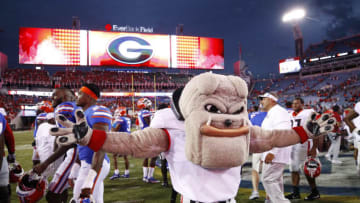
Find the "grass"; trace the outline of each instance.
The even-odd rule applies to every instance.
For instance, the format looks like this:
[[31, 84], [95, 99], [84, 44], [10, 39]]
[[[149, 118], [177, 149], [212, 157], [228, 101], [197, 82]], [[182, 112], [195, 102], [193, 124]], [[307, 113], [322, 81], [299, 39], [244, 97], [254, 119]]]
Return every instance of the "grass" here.
[[[159, 184], [149, 184], [142, 182], [142, 159], [129, 158], [130, 164], [130, 179], [121, 179], [110, 181], [107, 177], [105, 183], [104, 202], [110, 203], [111, 202], [138, 202], [161, 203], [169, 202], [171, 193], [171, 188], [164, 188]], [[32, 164], [32, 150], [31, 143], [33, 139], [32, 131], [22, 131], [20, 132], [14, 132], [16, 144], [16, 155], [17, 161], [21, 164], [25, 171], [31, 170]], [[360, 202], [359, 197], [349, 196], [342, 196], [322, 195], [320, 199], [312, 203], [356, 203]], [[247, 188], [240, 188], [236, 198], [237, 202], [253, 203], [264, 202], [265, 191], [260, 191], [261, 199], [253, 201], [248, 200], [248, 198], [251, 193], [251, 189]], [[12, 189], [11, 202], [17, 202], [19, 201], [16, 194], [16, 184], [11, 184]], [[155, 178], [161, 180], [161, 173], [159, 167], [155, 171]], [[121, 158], [119, 158], [119, 163], [120, 171], [123, 171], [124, 165]], [[112, 176], [113, 170], [113, 166], [111, 166], [111, 170], [108, 177]], [[39, 202], [47, 202], [44, 198]], [[108, 155], [112, 160], [112, 154]], [[303, 202], [301, 199], [295, 202]], [[69, 193], [69, 197], [73, 196]], [[303, 198], [306, 194], [302, 194]], [[178, 196], [178, 203], [180, 197]]]

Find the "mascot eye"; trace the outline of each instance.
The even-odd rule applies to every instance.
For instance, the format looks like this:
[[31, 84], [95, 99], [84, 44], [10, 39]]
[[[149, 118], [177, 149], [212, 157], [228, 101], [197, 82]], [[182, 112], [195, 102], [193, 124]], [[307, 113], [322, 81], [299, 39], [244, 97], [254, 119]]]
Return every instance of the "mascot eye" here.
[[216, 106], [211, 104], [207, 104], [206, 106], [205, 104], [205, 110], [212, 113], [216, 113], [221, 114], [222, 113]]
[[245, 107], [241, 107], [241, 108], [233, 113], [234, 114], [239, 114], [243, 112], [244, 108]]

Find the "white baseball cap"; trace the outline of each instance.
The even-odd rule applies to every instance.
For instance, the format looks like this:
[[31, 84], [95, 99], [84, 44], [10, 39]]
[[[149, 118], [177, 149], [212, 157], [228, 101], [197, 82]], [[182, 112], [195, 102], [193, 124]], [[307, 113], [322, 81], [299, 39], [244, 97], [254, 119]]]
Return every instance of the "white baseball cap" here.
[[278, 100], [278, 98], [272, 94], [268, 92], [265, 93], [265, 94], [257, 96], [260, 98], [270, 98], [274, 100], [276, 103]]
[[4, 115], [2, 116], [7, 116], [7, 114], [4, 108], [0, 107], [0, 114]]

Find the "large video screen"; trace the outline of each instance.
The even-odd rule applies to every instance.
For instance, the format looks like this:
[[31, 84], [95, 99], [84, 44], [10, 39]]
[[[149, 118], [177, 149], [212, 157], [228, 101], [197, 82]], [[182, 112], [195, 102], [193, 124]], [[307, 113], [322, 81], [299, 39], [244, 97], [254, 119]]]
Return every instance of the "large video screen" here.
[[170, 66], [170, 54], [169, 50], [170, 44], [169, 36], [167, 35], [144, 34], [138, 33], [125, 33], [111, 32], [89, 31], [89, 66], [134, 66], [157, 67], [163, 67], [165, 68]]
[[87, 65], [87, 31], [83, 30], [61, 29], [33, 28], [20, 28], [19, 33], [19, 64], [34, 64], [61, 65]]
[[280, 74], [292, 73], [299, 72], [301, 69], [300, 58], [298, 57], [293, 57], [295, 58], [284, 59], [279, 61], [279, 70]]
[[200, 37], [152, 34], [134, 33], [94, 31], [63, 29], [29, 28], [20, 28], [19, 39], [19, 64], [33, 64], [95, 66], [113, 66], [171, 68], [200, 69], [224, 69], [224, 44], [223, 39]]
[[213, 38], [199, 37], [185, 36], [181, 36], [171, 35], [171, 46], [172, 60], [171, 68], [184, 68], [207, 69], [224, 69], [224, 44], [223, 39]]

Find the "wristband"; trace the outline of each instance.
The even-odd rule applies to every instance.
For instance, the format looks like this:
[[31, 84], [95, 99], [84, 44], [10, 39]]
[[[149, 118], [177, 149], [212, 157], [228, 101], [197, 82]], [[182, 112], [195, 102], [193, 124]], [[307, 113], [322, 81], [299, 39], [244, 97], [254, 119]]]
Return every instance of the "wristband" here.
[[100, 150], [106, 139], [106, 132], [101, 130], [93, 130], [92, 135], [88, 144], [88, 147], [94, 151], [96, 152]]
[[305, 130], [302, 126], [298, 126], [300, 127], [294, 127], [293, 129], [299, 136], [301, 140], [301, 143], [303, 143], [308, 140], [308, 136]]

